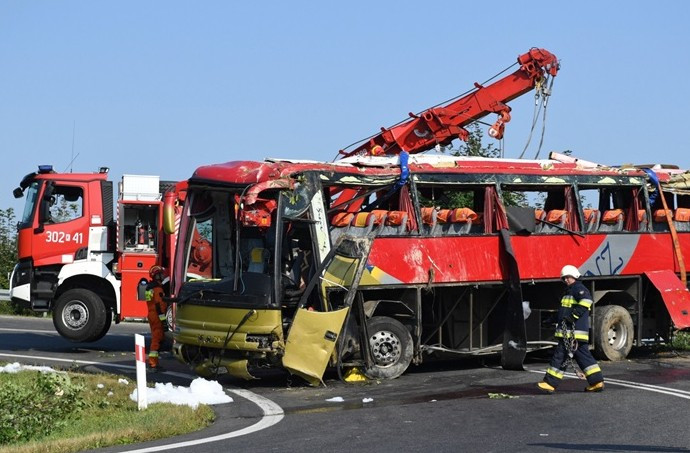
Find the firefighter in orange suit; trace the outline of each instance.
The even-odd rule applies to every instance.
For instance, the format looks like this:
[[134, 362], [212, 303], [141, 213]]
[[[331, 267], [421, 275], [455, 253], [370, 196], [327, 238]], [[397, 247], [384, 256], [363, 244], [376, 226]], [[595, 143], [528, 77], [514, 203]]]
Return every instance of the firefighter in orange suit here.
[[166, 277], [166, 273], [163, 267], [156, 265], [151, 268], [149, 272], [151, 280], [147, 286], [146, 295], [146, 300], [148, 311], [147, 317], [151, 331], [151, 340], [148, 358], [148, 364], [153, 369], [157, 369], [159, 365], [159, 349], [164, 336], [164, 333], [167, 328], [166, 312], [167, 306], [163, 299], [164, 293], [163, 282]]

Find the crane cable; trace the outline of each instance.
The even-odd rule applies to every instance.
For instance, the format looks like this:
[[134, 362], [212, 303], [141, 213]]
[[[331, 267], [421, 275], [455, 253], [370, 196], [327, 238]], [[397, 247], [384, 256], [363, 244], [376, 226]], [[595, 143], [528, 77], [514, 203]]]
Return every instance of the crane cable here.
[[[522, 152], [521, 153], [518, 158], [522, 160], [531, 142], [532, 136], [542, 108], [543, 106], [542, 129], [539, 146], [534, 159], [538, 158], [543, 142], [545, 132], [546, 112], [548, 101], [548, 97], [550, 96], [555, 78], [547, 76], [545, 78], [537, 82], [535, 86], [535, 102], [533, 118], [528, 138]], [[546, 88], [546, 84], [549, 84], [548, 88]]]
[[529, 134], [525, 145], [521, 153], [518, 158], [522, 159], [531, 141], [538, 117], [542, 107], [542, 103], [539, 102], [539, 98], [541, 89], [537, 87], [537, 91], [535, 93], [535, 102], [533, 118]]
[[535, 160], [539, 158], [538, 157], [542, 147], [545, 133], [546, 123], [546, 117], [548, 101], [552, 89], [553, 83], [555, 79], [553, 76], [550, 81], [549, 86], [543, 93], [543, 107], [542, 128], [539, 146], [538, 147], [537, 152], [534, 158]]

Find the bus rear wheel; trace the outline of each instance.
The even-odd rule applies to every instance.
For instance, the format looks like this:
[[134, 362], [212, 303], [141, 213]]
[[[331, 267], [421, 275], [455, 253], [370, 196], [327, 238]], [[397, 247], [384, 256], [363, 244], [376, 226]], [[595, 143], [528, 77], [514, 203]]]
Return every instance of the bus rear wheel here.
[[59, 297], [53, 309], [53, 322], [56, 329], [61, 336], [73, 342], [90, 342], [96, 340], [107, 332], [106, 326], [108, 322], [107, 316], [108, 312], [103, 302], [98, 295], [87, 289], [78, 288], [69, 290]]
[[634, 327], [632, 319], [627, 310], [621, 306], [617, 305], [607, 305], [596, 308], [593, 326], [594, 342], [594, 355], [598, 358], [613, 361], [619, 361], [626, 358], [632, 348], [634, 337]]
[[403, 324], [392, 318], [380, 316], [382, 317], [374, 317], [367, 321], [367, 327], [369, 338], [369, 349], [373, 365], [365, 368], [365, 375], [371, 379], [394, 379], [403, 374], [411, 362], [413, 353], [413, 342], [410, 333]]

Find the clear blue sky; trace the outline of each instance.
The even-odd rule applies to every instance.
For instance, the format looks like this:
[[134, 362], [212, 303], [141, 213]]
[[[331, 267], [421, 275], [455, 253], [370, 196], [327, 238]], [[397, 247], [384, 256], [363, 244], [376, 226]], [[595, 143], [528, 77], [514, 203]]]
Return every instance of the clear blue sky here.
[[[42, 164], [52, 163], [61, 172], [69, 167], [75, 126], [73, 171], [91, 171], [107, 165], [115, 182], [124, 174], [159, 174], [164, 179], [185, 179], [200, 165], [242, 159], [277, 157], [331, 160], [338, 149], [425, 108], [463, 92], [513, 63], [518, 55], [533, 47], [544, 47], [559, 56], [562, 65], [549, 106], [543, 152], [572, 150], [577, 157], [609, 164], [663, 162], [690, 167], [687, 138], [690, 97], [690, 2], [533, 2], [389, 1], [306, 2], [296, 1], [233, 2], [229, 1], [5, 1], [0, 4], [0, 209], [22, 210], [10, 193], [22, 176]], [[528, 94], [512, 102], [514, 120], [507, 126], [505, 156], [517, 157], [526, 142], [533, 110], [533, 96]]]

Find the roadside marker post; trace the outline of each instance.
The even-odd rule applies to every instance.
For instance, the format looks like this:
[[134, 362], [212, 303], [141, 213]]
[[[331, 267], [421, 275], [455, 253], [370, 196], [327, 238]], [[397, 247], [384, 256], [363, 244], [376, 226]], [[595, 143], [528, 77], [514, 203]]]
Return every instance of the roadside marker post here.
[[146, 372], [146, 360], [144, 336], [139, 334], [135, 334], [135, 347], [136, 367], [137, 389], [137, 394], [138, 410], [143, 410], [147, 409], [147, 395]]

